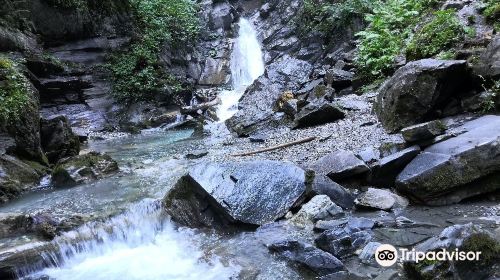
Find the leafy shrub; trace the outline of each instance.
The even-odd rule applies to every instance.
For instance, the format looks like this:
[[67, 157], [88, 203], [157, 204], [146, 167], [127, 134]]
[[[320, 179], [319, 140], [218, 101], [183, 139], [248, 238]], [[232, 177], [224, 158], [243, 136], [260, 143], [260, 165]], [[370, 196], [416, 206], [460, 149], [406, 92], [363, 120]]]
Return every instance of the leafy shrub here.
[[30, 90], [29, 86], [29, 82], [25, 76], [20, 72], [16, 63], [10, 59], [0, 56], [0, 124], [5, 124], [12, 123], [18, 120], [22, 111], [29, 103], [29, 97], [28, 95]]
[[328, 38], [332, 36], [337, 28], [344, 26], [354, 17], [358, 15], [362, 15], [371, 11], [374, 1], [368, 0], [344, 0], [340, 1], [330, 0], [305, 0], [302, 9], [299, 14], [297, 21], [295, 22], [300, 34], [307, 34], [312, 31], [317, 31], [323, 33]]
[[197, 16], [197, 6], [192, 0], [131, 0], [131, 6], [137, 18], [140, 36], [133, 43], [128, 51], [115, 56], [110, 64], [114, 82], [113, 91], [116, 98], [123, 102], [131, 102], [148, 99], [169, 87], [175, 92], [181, 90], [181, 84], [171, 75], [167, 73], [158, 63], [158, 56], [163, 45], [167, 43], [174, 47], [180, 47], [185, 45], [196, 38], [199, 30], [199, 22]]
[[485, 8], [483, 12], [483, 14], [488, 22], [493, 24], [495, 29], [500, 32], [500, 2], [497, 1], [499, 0], [486, 0], [485, 3]]
[[388, 0], [384, 1], [375, 1], [373, 12], [365, 16], [370, 25], [363, 31], [356, 34], [359, 38], [358, 51], [356, 62], [362, 73], [366, 76], [374, 78], [383, 76], [392, 69], [397, 56], [400, 55], [413, 35], [413, 30], [418, 21], [422, 18], [426, 11], [435, 4], [436, 0]]
[[433, 56], [453, 46], [454, 44], [463, 40], [465, 33], [464, 29], [456, 15], [454, 10], [445, 10], [443, 11], [438, 11], [434, 13], [434, 18], [420, 29], [409, 45], [406, 52], [409, 59], [414, 60]]

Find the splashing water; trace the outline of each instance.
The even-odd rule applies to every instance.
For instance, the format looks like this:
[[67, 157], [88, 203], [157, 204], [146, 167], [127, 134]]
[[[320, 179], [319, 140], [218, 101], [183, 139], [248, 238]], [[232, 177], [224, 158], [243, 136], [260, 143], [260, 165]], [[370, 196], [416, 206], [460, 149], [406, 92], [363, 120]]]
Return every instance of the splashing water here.
[[[35, 274], [35, 276], [47, 276], [51, 279], [170, 279], [229, 279], [237, 274], [238, 268], [224, 265], [215, 257], [207, 257], [194, 245], [196, 237], [192, 231], [176, 229], [170, 221], [164, 218], [160, 203], [156, 201], [145, 200], [123, 214], [112, 219], [104, 224], [94, 223], [81, 227], [78, 231], [71, 232], [57, 238], [54, 242], [60, 250], [55, 254], [45, 255], [46, 262], [56, 265]], [[76, 243], [75, 240], [87, 240]]]
[[263, 74], [265, 69], [264, 64], [262, 50], [257, 38], [257, 32], [251, 23], [246, 18], [241, 18], [239, 22], [239, 37], [236, 39], [231, 57], [231, 62], [232, 84], [233, 90], [220, 92], [219, 97], [222, 103], [218, 106], [217, 113], [220, 122], [223, 122], [233, 116], [237, 110], [237, 105], [239, 100], [248, 86], [252, 84], [254, 80]]

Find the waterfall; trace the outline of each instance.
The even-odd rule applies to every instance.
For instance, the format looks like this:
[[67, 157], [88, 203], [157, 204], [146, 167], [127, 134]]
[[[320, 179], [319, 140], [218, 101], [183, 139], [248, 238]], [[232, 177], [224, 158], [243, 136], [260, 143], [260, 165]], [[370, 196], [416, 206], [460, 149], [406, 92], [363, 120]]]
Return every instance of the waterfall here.
[[239, 100], [248, 86], [252, 84], [254, 80], [263, 74], [265, 69], [264, 64], [262, 50], [257, 38], [257, 33], [251, 22], [245, 18], [241, 18], [239, 22], [239, 33], [238, 37], [235, 41], [231, 58], [231, 65], [232, 90], [220, 92], [219, 96], [221, 103], [217, 110], [217, 114], [219, 122], [223, 122], [233, 116], [237, 110], [237, 105]]

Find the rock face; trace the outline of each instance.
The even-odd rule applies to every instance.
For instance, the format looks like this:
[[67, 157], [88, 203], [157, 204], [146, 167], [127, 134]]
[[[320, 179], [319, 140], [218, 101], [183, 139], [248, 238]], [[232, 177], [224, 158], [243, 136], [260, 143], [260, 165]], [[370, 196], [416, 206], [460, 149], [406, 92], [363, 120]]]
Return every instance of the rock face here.
[[42, 146], [50, 163], [57, 163], [58, 160], [67, 157], [75, 156], [79, 154], [80, 148], [79, 138], [73, 133], [66, 117], [62, 116], [59, 116], [49, 120], [43, 119], [41, 121], [41, 134]]
[[404, 268], [409, 275], [416, 279], [442, 279], [449, 278], [449, 275], [453, 275], [459, 279], [496, 279], [494, 275], [498, 276], [498, 262], [500, 258], [500, 242], [492, 237], [492, 235], [473, 224], [468, 224], [464, 225], [455, 225], [444, 229], [439, 236], [431, 238], [416, 246], [416, 250], [420, 252], [438, 252], [445, 248], [449, 252], [454, 252], [456, 248], [460, 251], [471, 252], [482, 252], [479, 256], [479, 260], [473, 261], [436, 261], [430, 264], [426, 263], [422, 263], [408, 262], [404, 264]]
[[411, 62], [397, 70], [393, 76], [383, 84], [379, 91], [377, 105], [375, 109], [380, 121], [387, 130], [391, 132], [395, 132], [404, 127], [431, 120], [439, 116], [441, 111], [450, 103], [450, 99], [459, 97], [463, 93], [467, 93], [474, 85], [469, 72], [467, 68], [466, 61], [450, 61], [430, 59], [422, 60]]
[[500, 189], [500, 117], [491, 115], [479, 118], [464, 125], [469, 131], [451, 139], [432, 145], [410, 163], [397, 178], [396, 185], [397, 189], [412, 196], [417, 201], [428, 204], [443, 204], [456, 203], [466, 198]]
[[173, 219], [183, 225], [194, 227], [202, 227], [206, 226], [222, 228], [227, 225], [234, 224], [262, 225], [274, 221], [287, 213], [289, 209], [302, 199], [305, 194], [308, 180], [305, 171], [290, 163], [270, 161], [253, 161], [251, 162], [204, 163], [192, 168], [187, 175], [182, 177], [164, 199], [164, 206]]
[[309, 244], [293, 240], [286, 240], [269, 245], [268, 247], [270, 251], [276, 253], [289, 260], [297, 263], [305, 267], [319, 275], [324, 275], [337, 272], [344, 270], [344, 264], [334, 256]]
[[78, 184], [87, 183], [104, 177], [118, 171], [118, 164], [108, 155], [95, 152], [90, 152], [90, 153], [64, 159], [58, 162], [58, 164], [54, 169], [52, 173], [52, 184], [56, 187], [70, 187]]
[[340, 180], [345, 179], [350, 177], [368, 172], [369, 170], [368, 166], [361, 160], [355, 156], [352, 152], [343, 150], [338, 150], [321, 158], [311, 165], [310, 168], [318, 174], [323, 174], [328, 176], [333, 180]]
[[493, 78], [500, 76], [500, 36], [496, 35], [492, 42], [488, 46], [486, 51], [482, 55], [479, 60], [479, 64], [474, 67], [476, 73], [484, 77]]

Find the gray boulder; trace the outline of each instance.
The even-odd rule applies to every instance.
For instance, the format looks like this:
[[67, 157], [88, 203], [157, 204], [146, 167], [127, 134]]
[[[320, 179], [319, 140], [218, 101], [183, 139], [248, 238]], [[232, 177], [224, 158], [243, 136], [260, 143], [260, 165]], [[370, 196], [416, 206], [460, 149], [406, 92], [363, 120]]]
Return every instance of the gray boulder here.
[[306, 192], [307, 180], [306, 172], [291, 163], [271, 161], [263, 161], [212, 163], [204, 163], [194, 166], [186, 175], [181, 178], [165, 197], [163, 201], [166, 210], [174, 220], [183, 225], [193, 227], [214, 227], [223, 228], [228, 225], [235, 224], [246, 224], [256, 226], [266, 224], [284, 216], [290, 208], [301, 202]]
[[342, 89], [350, 86], [351, 85], [354, 78], [354, 74], [350, 72], [344, 70], [333, 68], [332, 68], [328, 70], [327, 69], [326, 74], [324, 79], [326, 84], [331, 86], [336, 89]]
[[0, 155], [0, 204], [8, 201], [18, 196], [23, 192], [28, 190], [36, 184], [38, 183], [43, 174], [41, 174], [29, 165], [11, 156], [3, 154], [4, 155]]
[[422, 60], [411, 62], [397, 70], [394, 75], [381, 86], [379, 93], [375, 110], [381, 122], [386, 129], [391, 132], [396, 132], [402, 128], [427, 121], [439, 116], [444, 108], [450, 103], [450, 99], [459, 97], [460, 94], [468, 92], [475, 85], [471, 80], [471, 76], [467, 67], [466, 61], [450, 60], [450, 61], [430, 59]]
[[418, 146], [413, 146], [383, 158], [378, 161], [371, 166], [371, 173], [369, 177], [369, 181], [372, 185], [380, 187], [385, 188], [393, 187], [397, 177], [400, 173], [422, 150]]
[[447, 127], [444, 123], [439, 120], [435, 120], [430, 122], [419, 124], [402, 129], [401, 132], [404, 140], [411, 143], [431, 139], [437, 136], [444, 134], [447, 129]]
[[468, 132], [431, 146], [413, 160], [399, 175], [396, 181], [396, 188], [403, 193], [408, 193], [415, 201], [433, 205], [456, 203], [466, 198], [500, 189], [500, 116], [484, 116], [463, 126]]
[[42, 147], [50, 163], [55, 163], [62, 158], [74, 156], [78, 155], [80, 151], [80, 145], [79, 138], [73, 133], [66, 117], [62, 116], [58, 116], [51, 119], [41, 119], [41, 128], [40, 130]]
[[393, 208], [403, 208], [408, 205], [408, 201], [404, 198], [393, 193], [387, 190], [377, 189], [373, 188], [369, 188], [368, 190], [357, 197], [355, 201], [356, 206], [364, 208], [378, 209], [387, 211]]
[[344, 270], [344, 264], [334, 256], [309, 244], [293, 240], [285, 240], [268, 245], [268, 248], [271, 252], [276, 253], [290, 261], [294, 262], [310, 270], [320, 276], [338, 272]]
[[370, 233], [366, 231], [360, 231], [349, 234], [343, 231], [337, 230], [329, 230], [322, 233], [315, 241], [316, 245], [321, 249], [326, 251], [339, 258], [344, 258], [348, 256], [353, 254], [357, 250], [363, 248], [372, 238]]
[[317, 174], [326, 175], [333, 180], [340, 180], [348, 178], [353, 176], [362, 174], [366, 173], [370, 170], [366, 163], [361, 160], [357, 157], [352, 152], [343, 150], [338, 150], [319, 159], [309, 167]]
[[295, 123], [294, 128], [302, 128], [320, 125], [328, 123], [334, 122], [345, 117], [345, 113], [340, 109], [334, 105], [329, 103], [310, 103], [301, 109], [295, 117]]
[[326, 176], [318, 173], [316, 174], [312, 184], [312, 193], [320, 195], [326, 195], [336, 204], [340, 206], [345, 209], [350, 209], [353, 207], [354, 197], [351, 193], [342, 186], [333, 181]]

